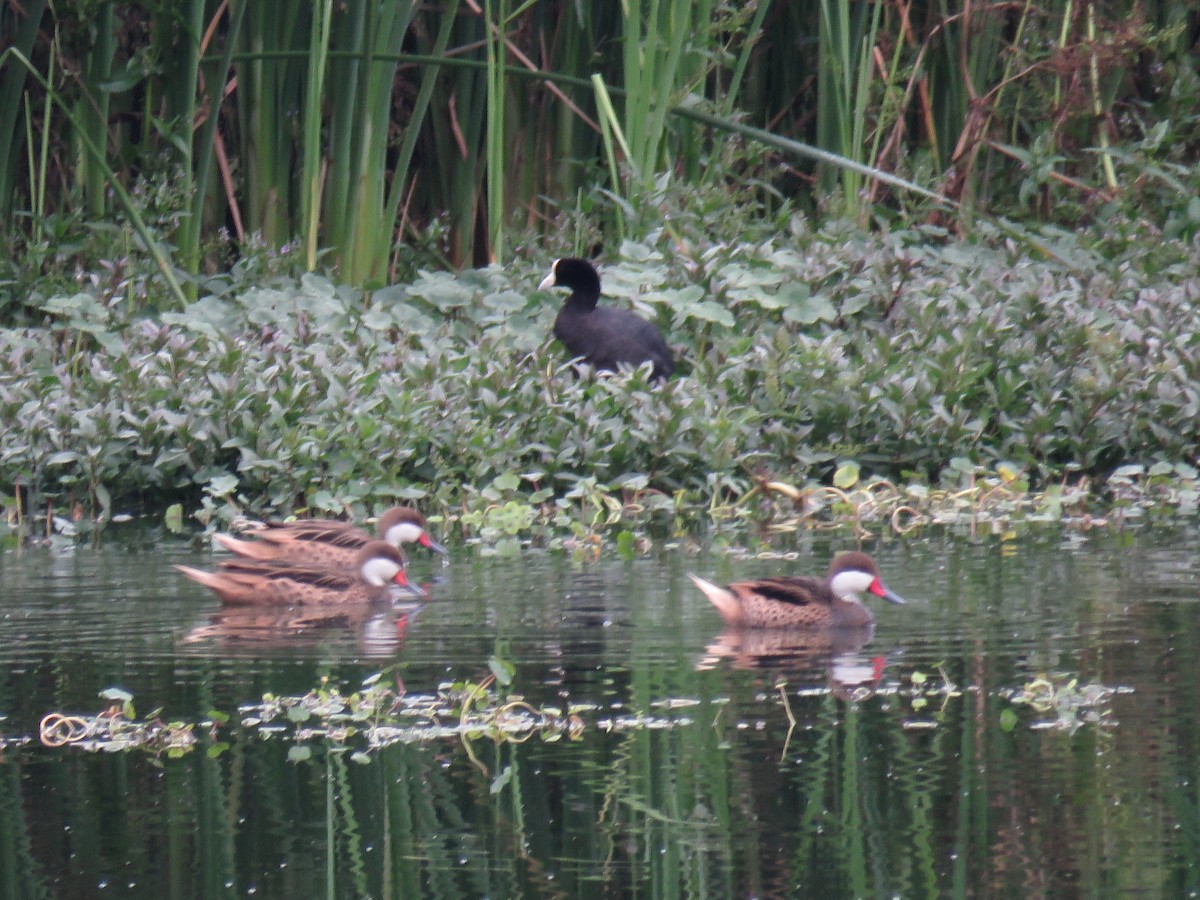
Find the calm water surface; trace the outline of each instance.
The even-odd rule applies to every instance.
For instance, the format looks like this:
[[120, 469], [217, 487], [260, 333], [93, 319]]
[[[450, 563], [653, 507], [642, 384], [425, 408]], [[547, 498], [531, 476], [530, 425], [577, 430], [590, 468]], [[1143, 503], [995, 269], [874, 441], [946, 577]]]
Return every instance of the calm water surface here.
[[[1013, 542], [951, 536], [867, 546], [908, 606], [882, 608], [871, 641], [728, 632], [685, 576], [690, 570], [722, 582], [767, 573], [820, 570], [838, 545], [821, 538], [759, 549], [799, 552], [796, 561], [666, 548], [649, 557], [584, 563], [532, 549], [517, 560], [485, 559], [474, 548], [454, 547], [451, 565], [419, 556], [412, 569], [431, 594], [419, 610], [362, 613], [303, 630], [282, 614], [224, 616], [208, 591], [177, 576], [167, 563], [211, 564], [213, 557], [183, 545], [145, 546], [116, 537], [100, 548], [7, 550], [0, 557], [0, 759], [0, 897], [250, 896], [263, 897], [933, 897], [1173, 897], [1194, 895], [1200, 885], [1200, 586], [1195, 530], [1145, 529], [1083, 536], [1052, 531]], [[238, 726], [237, 707], [269, 693], [304, 694], [325, 676], [351, 690], [372, 673], [394, 665], [408, 692], [428, 693], [447, 680], [482, 680], [494, 655], [516, 664], [515, 689], [536, 704], [586, 704], [581, 739], [503, 743], [449, 739], [387, 747], [359, 762], [319, 744], [309, 761], [288, 762], [289, 742]], [[24, 742], [48, 711], [99, 712], [99, 692], [113, 685], [131, 692], [140, 713], [163, 706], [165, 718], [200, 721], [214, 708], [232, 715], [224, 752], [158, 760], [138, 752], [93, 754]], [[1045, 710], [1015, 705], [1010, 696], [1044, 673], [1059, 694]], [[613, 715], [647, 713], [650, 727], [604, 730]]]

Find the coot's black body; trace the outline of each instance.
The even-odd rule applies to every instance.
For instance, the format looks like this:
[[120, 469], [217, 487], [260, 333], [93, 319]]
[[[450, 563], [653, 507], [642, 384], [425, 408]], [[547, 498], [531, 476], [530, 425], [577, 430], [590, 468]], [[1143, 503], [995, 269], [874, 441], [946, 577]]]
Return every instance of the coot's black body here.
[[669, 349], [657, 327], [631, 311], [597, 305], [600, 295], [600, 279], [596, 270], [588, 260], [577, 258], [564, 258], [555, 261], [548, 276], [539, 284], [539, 290], [557, 286], [572, 288], [573, 292], [564, 304], [555, 321], [554, 334], [574, 356], [581, 357], [599, 369], [616, 371], [620, 363], [636, 366], [648, 361], [652, 363], [654, 378], [667, 378], [674, 370], [674, 363]]

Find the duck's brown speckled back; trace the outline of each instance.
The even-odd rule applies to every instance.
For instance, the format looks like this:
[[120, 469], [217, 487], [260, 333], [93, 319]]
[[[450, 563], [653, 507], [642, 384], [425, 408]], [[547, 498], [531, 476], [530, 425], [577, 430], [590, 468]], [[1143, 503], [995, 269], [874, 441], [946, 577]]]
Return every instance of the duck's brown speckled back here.
[[881, 585], [875, 561], [868, 555], [857, 550], [835, 555], [825, 579], [809, 576], [778, 576], [736, 582], [721, 587], [691, 575], [694, 582], [718, 610], [724, 620], [731, 626], [758, 628], [860, 628], [873, 624], [874, 616], [858, 597], [856, 591], [869, 591], [893, 602], [903, 603], [902, 599]]
[[248, 532], [253, 539], [242, 539], [223, 534], [214, 535], [214, 540], [226, 549], [241, 557], [254, 560], [301, 563], [334, 568], [353, 568], [357, 555], [373, 540], [384, 540], [400, 550], [403, 542], [417, 542], [439, 553], [446, 553], [446, 549], [429, 538], [424, 517], [416, 510], [409, 507], [393, 507], [382, 513], [377, 523], [375, 536], [348, 522], [325, 520], [300, 520], [289, 522], [267, 522]]
[[359, 551], [352, 568], [346, 569], [287, 562], [238, 559], [225, 561], [217, 572], [212, 572], [181, 565], [176, 566], [184, 575], [212, 589], [225, 603], [235, 605], [285, 605], [294, 606], [363, 603], [384, 599], [390, 595], [393, 585], [416, 589], [409, 586], [404, 570], [404, 558], [399, 550], [382, 541], [370, 541]]

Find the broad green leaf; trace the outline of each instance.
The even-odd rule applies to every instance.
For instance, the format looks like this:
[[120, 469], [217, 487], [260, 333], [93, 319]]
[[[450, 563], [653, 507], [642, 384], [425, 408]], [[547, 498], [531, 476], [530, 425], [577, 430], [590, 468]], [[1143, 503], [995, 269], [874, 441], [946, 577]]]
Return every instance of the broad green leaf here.
[[860, 465], [855, 461], [848, 461], [841, 464], [834, 473], [833, 482], [834, 486], [840, 489], [845, 490], [853, 486], [859, 480], [860, 470]]
[[111, 515], [111, 508], [112, 502], [110, 493], [106, 487], [102, 484], [97, 483], [93, 487], [97, 501], [101, 508], [102, 514], [107, 517]]
[[515, 674], [515, 666], [509, 661], [494, 656], [489, 658], [488, 663], [489, 669], [495, 677], [497, 684], [503, 687], [510, 685]]
[[493, 293], [485, 296], [482, 302], [485, 307], [500, 312], [512, 312], [523, 309], [528, 302], [525, 296], [514, 291], [503, 291], [497, 293]]
[[493, 479], [492, 485], [501, 491], [515, 491], [519, 489], [521, 484], [519, 476], [513, 473], [505, 473]]
[[798, 297], [793, 301], [789, 302], [783, 313], [784, 321], [804, 325], [809, 325], [821, 321], [834, 321], [837, 317], [837, 313], [832, 304], [822, 296]]
[[714, 301], [700, 301], [686, 306], [682, 311], [686, 316], [715, 323], [731, 329], [735, 323], [734, 315], [725, 307]]
[[871, 298], [865, 294], [859, 293], [847, 297], [842, 303], [840, 312], [842, 317], [847, 318], [851, 317], [870, 306], [871, 302]]
[[1115, 477], [1131, 479], [1141, 477], [1145, 472], [1145, 467], [1140, 464], [1127, 464], [1119, 467], [1111, 474]]
[[433, 274], [422, 272], [419, 278], [409, 289], [410, 293], [443, 310], [466, 306], [474, 301], [474, 292], [461, 284], [448, 274]]
[[232, 475], [222, 475], [211, 478], [206, 489], [206, 492], [217, 498], [223, 497], [229, 495], [237, 488], [239, 481], [237, 477]]
[[622, 259], [634, 262], [646, 262], [657, 257], [656, 251], [644, 244], [627, 240], [622, 242], [619, 250], [619, 254]]

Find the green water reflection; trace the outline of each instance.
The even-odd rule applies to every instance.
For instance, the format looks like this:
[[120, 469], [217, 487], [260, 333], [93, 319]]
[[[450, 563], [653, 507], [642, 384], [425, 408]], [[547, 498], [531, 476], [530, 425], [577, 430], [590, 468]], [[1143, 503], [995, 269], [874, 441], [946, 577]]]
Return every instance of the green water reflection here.
[[[349, 622], [289, 640], [187, 639], [217, 611], [205, 594], [163, 579], [138, 551], [108, 547], [37, 567], [31, 554], [4, 556], [0, 694], [3, 736], [35, 734], [38, 717], [51, 709], [99, 710], [98, 690], [119, 682], [144, 707], [163, 705], [169, 716], [196, 720], [272, 691], [303, 693], [323, 675], [349, 686], [394, 661], [409, 691], [429, 691], [441, 680], [483, 677], [488, 656], [499, 651], [517, 664], [517, 688], [534, 703], [581, 704], [586, 727], [580, 740], [442, 741], [387, 746], [356, 763], [349, 752], [319, 743], [311, 760], [288, 762], [289, 740], [231, 726], [220, 734], [229, 747], [213, 758], [201, 749], [177, 760], [9, 745], [0, 764], [0, 896], [11, 897], [116, 896], [396, 897], [1185, 896], [1200, 882], [1200, 658], [1194, 533], [1041, 537], [1005, 549], [998, 541], [953, 539], [874, 548], [892, 585], [912, 602], [902, 610], [882, 610], [873, 640], [863, 645], [729, 635], [685, 582], [689, 569], [726, 579], [825, 560], [829, 545], [804, 546], [798, 563], [672, 553], [633, 562], [582, 565], [544, 554], [513, 564], [476, 559], [463, 550], [446, 571], [427, 564], [430, 605], [402, 623], [388, 619], [389, 652], [377, 654]], [[1104, 702], [1102, 722], [1069, 723], [1056, 711], [1014, 706], [1009, 694], [1042, 673], [1121, 689]], [[645, 714], [642, 727], [610, 727], [619, 716]]]

